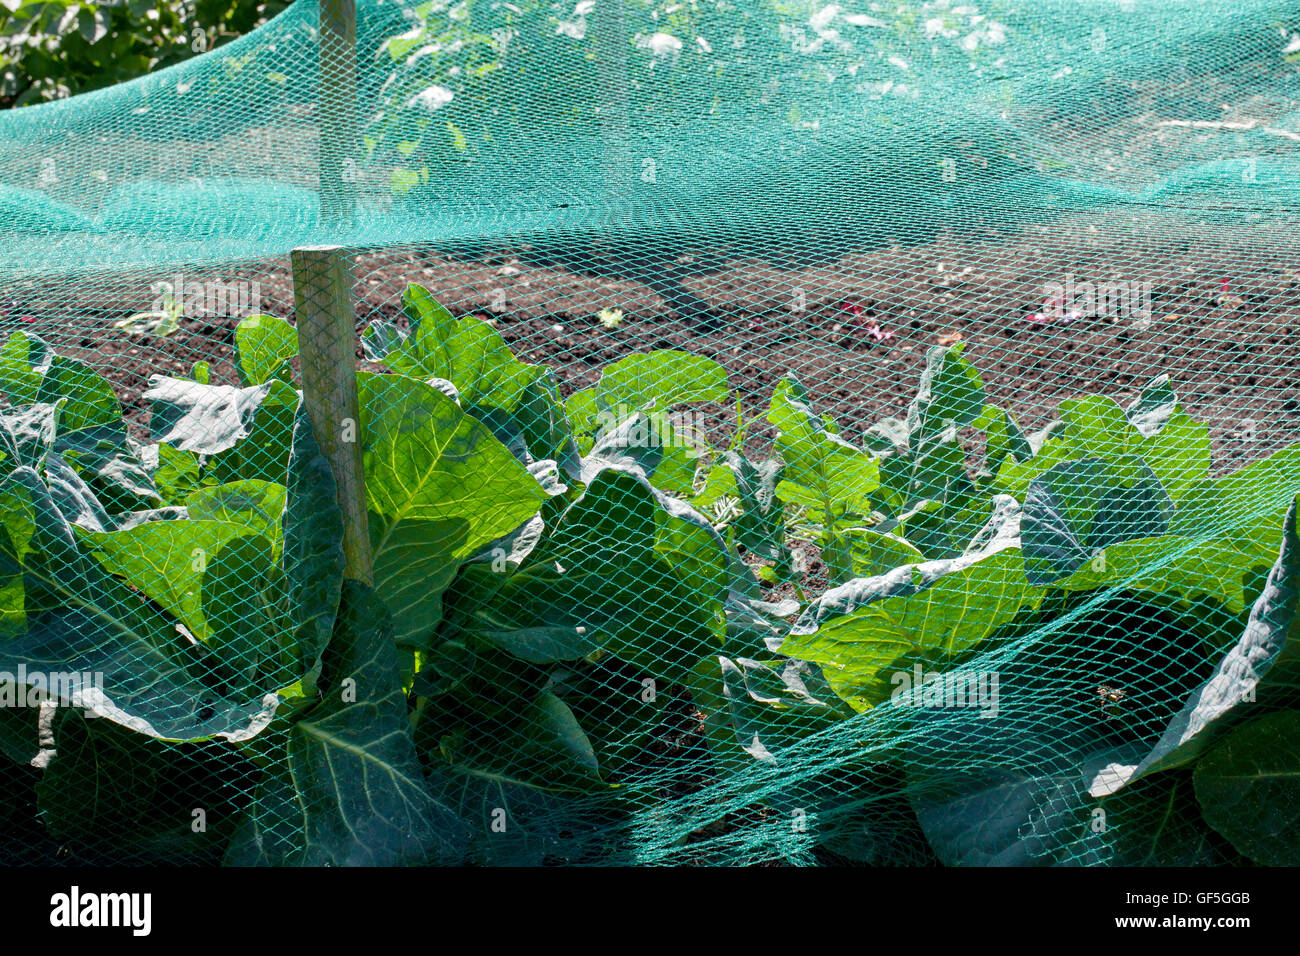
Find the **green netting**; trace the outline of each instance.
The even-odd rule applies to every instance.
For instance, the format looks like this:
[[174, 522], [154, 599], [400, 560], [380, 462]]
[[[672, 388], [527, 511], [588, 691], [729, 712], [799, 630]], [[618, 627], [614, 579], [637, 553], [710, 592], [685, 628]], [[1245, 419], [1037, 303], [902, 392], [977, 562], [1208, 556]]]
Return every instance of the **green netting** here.
[[129, 84], [0, 115], [0, 734], [6, 779], [0, 860], [28, 863], [515, 864], [1225, 865], [1300, 861], [1300, 705], [1289, 636], [1299, 612], [1300, 262], [1293, 221], [1300, 204], [1300, 7], [1271, 1], [915, 2], [366, 0], [325, 5], [300, 0], [260, 29], [212, 52]]

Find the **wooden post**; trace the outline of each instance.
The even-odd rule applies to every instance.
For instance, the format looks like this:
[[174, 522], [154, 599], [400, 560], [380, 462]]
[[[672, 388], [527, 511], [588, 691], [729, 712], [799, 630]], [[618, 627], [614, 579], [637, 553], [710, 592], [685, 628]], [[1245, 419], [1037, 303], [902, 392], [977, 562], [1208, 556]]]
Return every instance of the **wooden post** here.
[[312, 430], [333, 471], [344, 524], [345, 577], [373, 585], [373, 565], [368, 528], [366, 491], [359, 431], [360, 418], [356, 375], [355, 328], [349, 270], [342, 250], [334, 245], [292, 249], [291, 261], [304, 402]]
[[596, 0], [590, 23], [595, 38], [599, 102], [594, 106], [601, 125], [603, 145], [603, 170], [607, 187], [614, 197], [621, 198], [629, 194], [634, 163], [628, 139], [630, 120], [627, 65], [630, 54], [628, 31], [623, 0]]
[[356, 0], [319, 0], [319, 74], [318, 83], [319, 137], [318, 154], [322, 222], [348, 222], [353, 216], [352, 192], [355, 181], [358, 140], [356, 113]]

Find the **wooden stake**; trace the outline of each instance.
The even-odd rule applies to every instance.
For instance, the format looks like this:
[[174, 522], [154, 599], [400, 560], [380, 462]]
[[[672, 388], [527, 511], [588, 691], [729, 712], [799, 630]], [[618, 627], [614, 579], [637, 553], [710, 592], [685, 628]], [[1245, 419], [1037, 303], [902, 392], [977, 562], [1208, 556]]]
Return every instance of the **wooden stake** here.
[[616, 199], [630, 194], [634, 161], [629, 142], [630, 110], [629, 103], [627, 65], [630, 54], [628, 29], [623, 0], [597, 0], [590, 22], [596, 45], [597, 55], [595, 67], [597, 71], [600, 101], [594, 106], [600, 122], [604, 147], [603, 168], [607, 188]]
[[356, 158], [358, 142], [356, 116], [356, 0], [320, 0], [319, 73], [318, 105], [319, 113], [319, 143], [318, 147], [322, 222], [349, 221], [353, 214], [352, 192], [356, 174]]
[[373, 585], [373, 565], [368, 528], [366, 491], [359, 431], [360, 416], [356, 375], [355, 331], [350, 278], [345, 256], [339, 246], [297, 247], [290, 253], [305, 408], [315, 436], [333, 471], [344, 522], [345, 577]]

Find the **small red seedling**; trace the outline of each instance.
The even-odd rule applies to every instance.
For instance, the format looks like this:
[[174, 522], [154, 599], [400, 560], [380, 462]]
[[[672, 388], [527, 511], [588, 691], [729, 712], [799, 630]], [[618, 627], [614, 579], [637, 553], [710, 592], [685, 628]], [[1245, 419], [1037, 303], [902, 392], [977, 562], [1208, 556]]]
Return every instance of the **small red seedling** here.
[[1228, 278], [1220, 279], [1220, 293], [1217, 298], [1217, 301], [1220, 306], [1227, 306], [1234, 307], [1243, 304], [1245, 300], [1240, 296], [1230, 293], [1230, 286]]
[[861, 304], [850, 300], [848, 300], [841, 304], [841, 309], [850, 315], [848, 322], [849, 326], [855, 331], [864, 333], [877, 342], [892, 341], [896, 336], [893, 331], [883, 329], [876, 320], [865, 315], [866, 311]]

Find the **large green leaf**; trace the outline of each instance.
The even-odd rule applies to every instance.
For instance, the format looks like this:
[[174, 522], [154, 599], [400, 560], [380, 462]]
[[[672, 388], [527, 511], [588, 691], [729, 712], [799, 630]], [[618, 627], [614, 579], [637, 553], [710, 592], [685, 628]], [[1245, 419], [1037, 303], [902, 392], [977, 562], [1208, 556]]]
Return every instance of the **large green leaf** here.
[[72, 526], [93, 530], [109, 530], [115, 523], [85, 480], [58, 454], [51, 452], [44, 459], [40, 474], [46, 485], [57, 508]]
[[657, 488], [689, 497], [692, 493], [697, 463], [702, 451], [692, 443], [692, 438], [677, 429], [669, 416], [661, 412], [635, 412], [623, 420], [615, 421], [597, 431], [593, 437], [591, 450], [582, 458], [579, 478], [589, 480], [597, 471], [610, 466], [626, 469], [640, 469]]
[[288, 382], [290, 376], [288, 361], [298, 353], [297, 331], [287, 322], [275, 316], [258, 314], [242, 319], [235, 330], [236, 364], [241, 383], [244, 387], [262, 385], [275, 377]]
[[1300, 712], [1292, 710], [1271, 714], [1232, 732], [1198, 762], [1194, 776], [1195, 791], [1206, 821], [1230, 841], [1239, 852], [1258, 863], [1279, 866], [1300, 865]]
[[[143, 397], [152, 404], [151, 433], [154, 440], [164, 442], [179, 450], [211, 455], [229, 450], [251, 433], [258, 410], [274, 393], [278, 399], [293, 388], [278, 380], [244, 388], [204, 384], [190, 380], [154, 375]], [[291, 405], [298, 405], [295, 397]]]
[[786, 750], [796, 750], [808, 736], [820, 732], [851, 715], [852, 711], [839, 700], [825, 680], [819, 668], [805, 661], [790, 660], [762, 661], [745, 658], [719, 658], [721, 685], [734, 735], [733, 746], [737, 746], [754, 759], [779, 764]]
[[740, 514], [732, 520], [729, 526], [734, 532], [737, 543], [746, 550], [775, 561], [783, 571], [790, 561], [790, 554], [785, 542], [785, 508], [775, 491], [782, 478], [783, 466], [779, 461], [771, 460], [756, 464], [733, 450], [724, 454], [722, 461], [711, 469], [704, 487], [692, 500], [696, 508], [711, 507], [728, 495], [738, 498]]
[[1005, 460], [997, 474], [995, 484], [997, 489], [1023, 500], [1033, 479], [1064, 462], [1093, 458], [1112, 460], [1139, 458], [1153, 471], [1168, 494], [1177, 501], [1187, 497], [1206, 477], [1212, 456], [1207, 426], [1195, 422], [1179, 407], [1169, 413], [1157, 431], [1153, 431], [1148, 418], [1135, 416], [1151, 434], [1146, 434], [1112, 398], [1093, 395], [1060, 402], [1058, 419], [1032, 459], [1026, 462]]
[[653, 741], [652, 733], [660, 727], [673, 701], [667, 689], [648, 684], [642, 674], [612, 658], [598, 662], [556, 666], [549, 674], [550, 689], [570, 710], [589, 743], [602, 779], [615, 779], [625, 772], [635, 772]]
[[1300, 485], [1300, 445], [1279, 451], [1236, 472], [1215, 478], [1202, 478], [1192, 483], [1179, 501], [1172, 528], [1174, 534], [1190, 537], [1202, 537], [1217, 534], [1221, 529], [1239, 527], [1256, 522], [1263, 515], [1280, 515], [1284, 513]]
[[362, 435], [370, 507], [376, 514], [393, 521], [420, 519], [455, 525], [468, 543], [465, 553], [514, 528], [535, 513], [546, 496], [538, 482], [514, 459], [483, 425], [464, 413], [452, 400], [432, 386], [404, 375], [360, 375], [362, 406]]
[[493, 326], [473, 316], [457, 320], [419, 285], [411, 285], [404, 294], [403, 303], [409, 326], [408, 333], [387, 322], [372, 323], [362, 338], [367, 357], [403, 375], [423, 379], [437, 379], [452, 383], [459, 405], [491, 428], [494, 434], [523, 460], [557, 459], [566, 470], [576, 466], [576, 456], [553, 370], [546, 367], [519, 362]]
[[164, 502], [139, 453], [138, 447], [119, 422], [74, 431], [61, 428], [54, 443], [54, 450], [85, 479], [110, 514], [156, 507]]
[[750, 569], [731, 548], [706, 517], [686, 503], [651, 486], [647, 483], [657, 501], [655, 551], [689, 590], [696, 593], [702, 607], [714, 611], [714, 620], [721, 625], [721, 606], [731, 592], [756, 593], [756, 586]]
[[994, 515], [970, 552], [960, 557], [901, 565], [883, 574], [853, 580], [831, 589], [807, 606], [780, 648], [782, 654], [819, 664], [834, 691], [857, 711], [866, 710], [890, 697], [894, 688], [888, 669], [898, 670], [913, 657], [935, 663], [970, 649], [1026, 607], [1037, 605], [1042, 593], [1026, 579], [1017, 534], [1019, 511], [1014, 501], [1003, 496], [995, 501]]
[[53, 448], [60, 405], [55, 404], [24, 405], [0, 410], [0, 446], [4, 450], [6, 469], [22, 465], [39, 468], [45, 457]]
[[436, 795], [470, 827], [471, 840], [467, 864], [491, 866], [537, 866], [594, 861], [607, 862], [611, 859], [611, 826], [615, 812], [604, 797], [552, 792], [489, 772], [479, 773], [439, 767], [429, 774]]
[[267, 395], [253, 413], [246, 437], [236, 442], [233, 447], [212, 456], [205, 470], [205, 480], [226, 483], [248, 480], [282, 482], [290, 456], [296, 420], [301, 402], [299, 392], [279, 379], [272, 379], [266, 385]]
[[251, 533], [260, 534], [271, 543], [273, 557], [278, 561], [283, 542], [281, 523], [285, 512], [288, 491], [284, 484], [266, 481], [248, 480], [197, 488], [186, 497], [185, 504], [189, 519], [196, 521], [209, 520], [234, 522], [244, 525]]
[[540, 663], [580, 658], [599, 647], [665, 680], [681, 680], [701, 657], [716, 649], [710, 596], [689, 585], [656, 551], [662, 507], [652, 489], [635, 475], [608, 468], [597, 475], [579, 500], [555, 517], [540, 540], [518, 568], [508, 564], [498, 572], [481, 563], [468, 567], [456, 590], [457, 622], [464, 631], [525, 660]]
[[945, 500], [952, 487], [966, 479], [965, 452], [958, 440], [958, 428], [980, 422], [985, 416], [985, 390], [981, 378], [969, 361], [962, 356], [963, 343], [950, 347], [934, 346], [929, 351], [916, 398], [910, 405], [905, 420], [886, 419], [871, 426], [863, 433], [866, 446], [877, 454], [884, 505], [898, 513], [912, 508], [916, 502]]
[[721, 605], [730, 589], [737, 588], [745, 593], [753, 589], [754, 584], [751, 572], [707, 517], [690, 504], [660, 487], [657, 482], [658, 471], [651, 472], [632, 458], [622, 458], [612, 463], [594, 455], [582, 459], [582, 479], [587, 482], [594, 481], [603, 470], [612, 469], [630, 475], [648, 491], [657, 504], [655, 550], [669, 565], [687, 587], [698, 592], [703, 606]]
[[184, 504], [187, 496], [199, 487], [202, 480], [202, 469], [199, 456], [192, 453], [178, 450], [165, 443], [153, 443], [140, 448], [140, 458], [151, 480], [165, 503], [172, 506]]
[[1300, 619], [1300, 533], [1297, 529], [1297, 503], [1294, 499], [1286, 517], [1280, 552], [1263, 589], [1251, 608], [1248, 623], [1238, 642], [1223, 657], [1213, 675], [1187, 698], [1179, 712], [1170, 720], [1159, 740], [1137, 762], [1114, 761], [1101, 768], [1090, 789], [1096, 797], [1113, 793], [1149, 773], [1188, 763], [1205, 750], [1220, 720], [1237, 715], [1267, 688], [1260, 683], [1281, 660], [1286, 664], [1278, 684], [1295, 682], [1292, 634]]
[[222, 661], [222, 672], [232, 683], [284, 688], [306, 677], [309, 685], [308, 668], [304, 666], [302, 648], [293, 643], [295, 635], [288, 602], [285, 571], [274, 561], [270, 544], [261, 534], [247, 534], [229, 539], [209, 559], [200, 584], [201, 605], [208, 632], [204, 641]]
[[727, 402], [730, 396], [725, 368], [707, 357], [671, 350], [662, 350], [648, 353], [634, 353], [607, 367], [594, 387], [574, 394], [567, 402], [569, 417], [575, 431], [592, 434], [602, 429], [607, 430], [636, 412], [663, 412], [684, 404]]
[[724, 609], [726, 624], [725, 652], [737, 656], [751, 655], [761, 650], [776, 654], [796, 621], [800, 608], [796, 600], [763, 601], [750, 594], [732, 590], [728, 595]]
[[305, 410], [299, 409], [295, 422], [291, 452], [288, 459], [286, 502], [282, 523], [286, 615], [294, 630], [293, 640], [308, 689], [335, 623], [344, 573], [342, 513], [337, 501], [337, 487], [330, 464], [320, 449]]
[[279, 688], [301, 681], [303, 693], [311, 693], [322, 653], [332, 629], [343, 579], [342, 520], [332, 472], [315, 439], [304, 409], [298, 411], [285, 485], [252, 479], [199, 489], [189, 496], [189, 524], [215, 521], [234, 524], [245, 532], [225, 542], [209, 557], [201, 579], [202, 612], [209, 629], [207, 644], [222, 660], [221, 673], [230, 681]]
[[393, 612], [399, 642], [417, 645], [427, 640], [441, 616], [441, 593], [459, 564], [484, 545], [515, 529], [533, 516], [547, 496], [541, 485], [483, 424], [461, 410], [456, 402], [431, 385], [402, 375], [365, 375], [361, 376], [362, 436], [370, 509], [376, 590]]
[[872, 494], [880, 484], [877, 464], [865, 453], [838, 435], [832, 422], [814, 411], [802, 387], [794, 378], [787, 376], [777, 384], [767, 418], [780, 432], [775, 448], [785, 463], [777, 493], [783, 502], [807, 507], [813, 520], [828, 523], [841, 514], [870, 514], [873, 509]]
[[226, 861], [234, 865], [383, 866], [459, 862], [469, 836], [461, 821], [431, 793], [413, 743], [405, 698], [401, 692], [391, 627], [385, 607], [367, 587], [350, 579], [344, 583], [337, 617], [321, 675], [322, 701], [300, 713], [283, 732], [283, 751], [258, 790], [244, 827], [232, 842]]
[[[936, 488], [939, 497], [922, 499], [896, 519], [884, 522], [876, 529], [900, 536], [930, 559], [956, 558], [967, 551], [975, 538], [986, 525], [993, 511], [993, 500], [988, 493], [977, 488], [966, 474], [960, 462], [954, 461], [954, 471], [943, 482], [942, 488]], [[889, 458], [881, 461], [882, 469], [889, 470]]]
[[839, 584], [855, 578], [869, 578], [884, 574], [900, 566], [925, 562], [927, 556], [903, 538], [868, 528], [849, 527], [836, 530], [825, 536], [820, 554], [827, 567], [827, 577], [832, 584]]
[[1109, 545], [1165, 534], [1173, 505], [1153, 471], [1137, 458], [1100, 459], [1094, 458], [1058, 464], [1030, 482], [1023, 509], [1021, 532], [1026, 574], [1032, 584], [1045, 585], [1072, 574]]
[[14, 405], [29, 405], [35, 403], [43, 378], [56, 356], [44, 340], [19, 332], [13, 332], [0, 347], [0, 387]]
[[36, 397], [36, 403], [51, 403], [63, 400], [59, 421], [60, 429], [70, 431], [94, 428], [98, 426], [121, 427], [122, 408], [108, 382], [88, 365], [60, 356], [55, 358], [45, 373]]
[[1097, 552], [1096, 556], [1066, 578], [1054, 581], [1055, 586], [1069, 591], [1086, 592], [1118, 585], [1129, 591], [1178, 596], [1191, 607], [1214, 601], [1233, 615], [1244, 613], [1258, 597], [1264, 579], [1276, 558], [1282, 534], [1284, 516], [1279, 514], [1238, 529], [1227, 529], [1213, 537], [1202, 539], [1168, 535], [1116, 544]]
[[17, 482], [7, 480], [0, 483], [0, 639], [25, 633], [27, 622], [27, 604], [23, 565], [35, 547], [33, 540], [36, 530], [34, 510], [27, 489]]
[[447, 736], [441, 742], [441, 753], [457, 772], [557, 791], [581, 791], [604, 788], [601, 769], [592, 743], [569, 705], [552, 691], [543, 691], [527, 702], [518, 701], [514, 720], [494, 726], [487, 721]]
[[975, 718], [958, 723], [952, 715], [934, 710], [919, 712], [937, 727], [909, 746], [909, 792], [922, 829], [941, 862], [954, 866], [1022, 866], [1101, 862], [1100, 848], [1079, 847], [1077, 839], [1088, 832], [1090, 821], [1086, 792], [1088, 754], [1073, 748], [1066, 751], [1049, 735], [1010, 731], [1000, 721]]
[[451, 531], [446, 521], [410, 520], [392, 523], [374, 519], [370, 527], [375, 585], [378, 593], [394, 617], [396, 639], [402, 646], [423, 646], [428, 642], [442, 617], [442, 595], [451, 582], [464, 559], [467, 541], [459, 527]]
[[985, 391], [980, 375], [962, 353], [965, 347], [964, 342], [949, 347], [933, 346], [927, 355], [927, 365], [921, 379], [917, 396], [908, 411], [909, 446], [913, 452], [922, 452], [926, 444], [935, 440], [945, 431], [971, 424], [981, 415], [985, 405]]
[[59, 417], [60, 428], [68, 430], [120, 425], [123, 410], [109, 383], [88, 365], [53, 353], [47, 344], [38, 338], [21, 332], [13, 332], [0, 349], [0, 387], [14, 405], [51, 404], [62, 401]]
[[[78, 711], [61, 709], [51, 724], [53, 748], [35, 789], [42, 823], [75, 860], [172, 866], [182, 863], [216, 866], [236, 824], [244, 786], [256, 769], [226, 743], [210, 741], [168, 746], [105, 720], [86, 720]], [[196, 828], [194, 809], [202, 809], [202, 828]]]
[[1015, 462], [1027, 462], [1034, 454], [1033, 447], [1010, 412], [988, 404], [978, 418], [970, 426], [985, 433], [985, 458], [984, 467], [987, 472], [996, 474], [1003, 463], [1009, 459]]
[[202, 656], [178, 634], [174, 624], [124, 583], [115, 579], [78, 546], [72, 530], [35, 472], [26, 467], [15, 470], [0, 486], [0, 496], [15, 499], [26, 511], [31, 536], [19, 552], [4, 553], [5, 564], [22, 570], [27, 596], [27, 628], [0, 644], [0, 666], [14, 673], [21, 664], [28, 672], [70, 675], [72, 703], [147, 735], [175, 739], [190, 739], [214, 736], [245, 739], [258, 733], [271, 720], [277, 698], [246, 687], [236, 699], [226, 698], [198, 676], [203, 670]]
[[1153, 437], [1175, 419], [1181, 409], [1170, 377], [1166, 374], [1153, 379], [1145, 386], [1137, 399], [1126, 408], [1126, 416], [1144, 437]]
[[1222, 866], [1240, 862], [1241, 858], [1205, 821], [1195, 798], [1192, 773], [1179, 772], [1150, 777], [1106, 800], [1093, 810], [1093, 820], [1101, 825], [1090, 826], [1089, 833], [1096, 833], [1098, 842], [1105, 842], [1109, 850], [1106, 862], [1111, 865], [1130, 867], [1165, 867]]
[[105, 569], [125, 580], [178, 618], [196, 639], [206, 642], [212, 633], [204, 617], [200, 591], [204, 574], [209, 564], [235, 538], [252, 535], [269, 554], [271, 544], [242, 523], [214, 520], [170, 520], [150, 522], [126, 529], [107, 532], [84, 532], [83, 537]]

